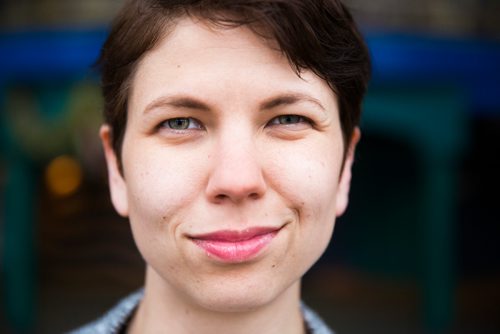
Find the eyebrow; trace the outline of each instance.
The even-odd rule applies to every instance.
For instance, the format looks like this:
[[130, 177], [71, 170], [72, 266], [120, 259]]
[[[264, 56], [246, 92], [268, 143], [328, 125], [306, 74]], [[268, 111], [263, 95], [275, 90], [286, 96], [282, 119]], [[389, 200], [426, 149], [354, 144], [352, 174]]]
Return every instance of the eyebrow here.
[[[195, 98], [187, 96], [164, 96], [154, 100], [146, 106], [143, 113], [147, 113], [154, 109], [161, 107], [166, 106], [204, 111], [208, 111], [212, 108], [207, 104]], [[320, 103], [320, 101], [308, 95], [300, 93], [284, 93], [269, 98], [262, 102], [259, 107], [259, 110], [271, 110], [282, 106], [286, 106], [304, 102], [312, 103], [319, 107], [323, 111], [325, 111], [325, 107]]]
[[210, 110], [209, 106], [201, 101], [191, 97], [187, 96], [164, 96], [154, 100], [146, 106], [143, 113], [147, 113], [154, 109], [165, 106], [169, 106], [177, 108], [181, 108], [197, 110], [206, 111]]
[[325, 107], [320, 103], [320, 101], [308, 95], [300, 93], [284, 93], [286, 94], [281, 94], [277, 96], [272, 97], [265, 101], [261, 103], [260, 108], [262, 110], [266, 110], [273, 109], [278, 107], [291, 105], [303, 102], [307, 102], [312, 103], [318, 106], [321, 110], [325, 111]]

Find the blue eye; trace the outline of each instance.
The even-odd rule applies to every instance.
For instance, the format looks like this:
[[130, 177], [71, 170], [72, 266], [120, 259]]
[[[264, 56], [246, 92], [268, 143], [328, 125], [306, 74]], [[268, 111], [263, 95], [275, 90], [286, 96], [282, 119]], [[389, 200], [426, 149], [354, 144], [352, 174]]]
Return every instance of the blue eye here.
[[163, 122], [161, 125], [162, 126], [175, 130], [199, 129], [201, 126], [198, 121], [192, 118], [184, 117], [178, 117], [180, 118], [175, 118], [169, 119]]
[[281, 115], [283, 116], [279, 116], [278, 119], [279, 124], [284, 124], [282, 125], [291, 124], [295, 124], [300, 122], [304, 119], [303, 118], [297, 115]]
[[188, 118], [175, 118], [167, 121], [168, 126], [173, 129], [176, 129], [181, 130], [186, 129], [189, 127], [190, 121]]
[[290, 114], [288, 115], [283, 115], [273, 118], [270, 122], [271, 125], [292, 125], [307, 122], [309, 121], [304, 117], [297, 115]]

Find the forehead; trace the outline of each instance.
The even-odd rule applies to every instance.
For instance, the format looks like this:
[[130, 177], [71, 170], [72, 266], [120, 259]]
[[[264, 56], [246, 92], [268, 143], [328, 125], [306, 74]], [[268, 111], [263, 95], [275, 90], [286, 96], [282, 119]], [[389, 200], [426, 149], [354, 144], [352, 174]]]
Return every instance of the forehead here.
[[301, 93], [313, 95], [313, 98], [335, 100], [335, 96], [326, 82], [309, 71], [303, 71], [299, 76], [294, 70], [287, 59], [272, 41], [262, 37], [246, 26], [232, 27], [219, 27], [199, 19], [187, 17], [178, 20], [174, 28], [167, 31], [152, 50], [145, 54], [138, 67], [133, 80], [131, 96], [131, 105], [138, 101], [151, 101], [166, 93], [194, 93], [203, 98], [223, 97], [234, 100], [242, 94], [248, 97], [263, 97], [276, 91], [297, 90]]
[[168, 43], [172, 46], [201, 48], [200, 49], [216, 47], [214, 48], [219, 48], [222, 46], [229, 49], [252, 48], [268, 48], [280, 53], [280, 49], [275, 41], [269, 38], [263, 38], [264, 34], [255, 34], [257, 26], [251, 28], [247, 25], [242, 25], [232, 26], [215, 23], [195, 16], [185, 16], [177, 19], [173, 28], [165, 34], [162, 43]]
[[222, 27], [195, 17], [181, 17], [176, 22], [174, 26], [164, 32], [156, 46], [150, 51], [146, 53], [139, 65], [140, 70], [150, 66], [146, 63], [153, 63], [157, 66], [162, 65], [166, 66], [199, 65], [212, 63], [214, 65], [216, 59], [221, 63], [225, 61], [227, 66], [232, 65], [236, 57], [240, 63], [246, 62], [248, 66], [255, 65], [275, 64], [285, 67], [287, 71], [291, 69], [290, 65], [274, 41], [257, 35], [248, 26], [228, 27]]

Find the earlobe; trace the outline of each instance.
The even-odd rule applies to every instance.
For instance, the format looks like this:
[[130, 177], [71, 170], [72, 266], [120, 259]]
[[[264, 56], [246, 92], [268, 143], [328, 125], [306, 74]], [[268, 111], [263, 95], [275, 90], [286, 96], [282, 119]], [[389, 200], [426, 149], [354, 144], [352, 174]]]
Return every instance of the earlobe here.
[[111, 143], [111, 130], [108, 124], [103, 124], [100, 129], [100, 136], [104, 151], [107, 167], [109, 184], [112, 202], [115, 209], [121, 216], [126, 217], [128, 216], [128, 200], [126, 183], [120, 170], [117, 157]]
[[342, 215], [345, 211], [348, 205], [350, 185], [352, 172], [351, 172], [354, 159], [356, 146], [360, 139], [361, 135], [360, 129], [357, 126], [354, 130], [347, 150], [342, 172], [340, 177], [337, 191], [336, 206], [336, 216], [338, 217]]

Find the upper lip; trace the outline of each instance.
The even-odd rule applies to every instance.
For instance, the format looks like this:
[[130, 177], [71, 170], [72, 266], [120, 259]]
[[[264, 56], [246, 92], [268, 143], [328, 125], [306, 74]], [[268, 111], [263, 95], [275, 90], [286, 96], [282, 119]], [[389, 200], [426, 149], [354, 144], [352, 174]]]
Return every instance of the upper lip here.
[[192, 239], [211, 241], [228, 242], [238, 242], [248, 240], [258, 236], [270, 233], [276, 232], [282, 228], [280, 227], [253, 227], [240, 230], [221, 230], [204, 234], [190, 235], [188, 236]]

